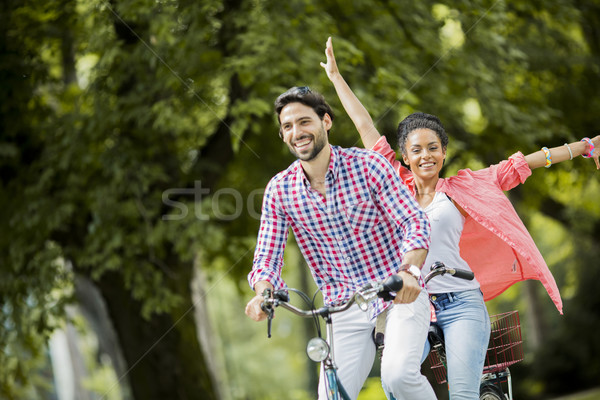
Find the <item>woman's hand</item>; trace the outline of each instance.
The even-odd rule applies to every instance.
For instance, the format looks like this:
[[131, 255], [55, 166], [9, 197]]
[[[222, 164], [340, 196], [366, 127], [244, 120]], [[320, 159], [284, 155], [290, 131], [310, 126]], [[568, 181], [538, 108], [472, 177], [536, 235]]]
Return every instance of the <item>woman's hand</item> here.
[[326, 44], [325, 55], [326, 53], [327, 63], [320, 62], [320, 64], [325, 70], [329, 79], [332, 80], [335, 76], [339, 74], [339, 70], [337, 66], [333, 50], [332, 39], [333, 38], [329, 37]]
[[375, 127], [371, 117], [368, 112], [360, 102], [346, 82], [338, 69], [333, 50], [332, 39], [330, 36], [327, 41], [325, 53], [327, 58], [327, 63], [319, 63], [325, 70], [329, 79], [333, 84], [340, 100], [346, 112], [351, 119], [359, 133], [365, 147], [369, 149], [372, 148], [380, 137], [379, 133]]

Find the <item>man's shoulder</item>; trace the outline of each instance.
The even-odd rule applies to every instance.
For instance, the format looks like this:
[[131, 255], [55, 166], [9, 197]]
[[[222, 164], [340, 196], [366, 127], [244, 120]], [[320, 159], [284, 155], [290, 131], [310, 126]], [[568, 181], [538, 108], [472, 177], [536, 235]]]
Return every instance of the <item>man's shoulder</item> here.
[[282, 171], [281, 171], [271, 178], [270, 182], [269, 182], [268, 186], [272, 187], [273, 186], [278, 186], [286, 183], [293, 179], [297, 176], [297, 171], [300, 166], [299, 160], [294, 161], [289, 167]]
[[353, 147], [345, 148], [336, 146], [341, 158], [346, 160], [350, 162], [360, 162], [370, 164], [375, 164], [379, 165], [388, 163], [386, 159], [379, 153], [375, 151], [361, 148]]

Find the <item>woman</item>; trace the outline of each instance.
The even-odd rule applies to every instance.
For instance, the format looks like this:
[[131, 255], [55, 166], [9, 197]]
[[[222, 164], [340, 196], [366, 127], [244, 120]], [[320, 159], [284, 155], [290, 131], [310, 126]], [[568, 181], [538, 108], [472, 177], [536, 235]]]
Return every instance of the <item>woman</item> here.
[[594, 147], [600, 146], [600, 136], [533, 153], [525, 156], [519, 152], [498, 164], [478, 171], [462, 170], [450, 178], [440, 178], [439, 174], [445, 160], [448, 138], [438, 117], [422, 113], [411, 114], [398, 125], [398, 139], [403, 161], [410, 169], [403, 167], [385, 138], [378, 133], [370, 116], [339, 73], [333, 52], [332, 41], [329, 37], [326, 48], [327, 63], [321, 63], [334, 86], [343, 106], [355, 125], [365, 146], [382, 154], [388, 159], [429, 217], [432, 229], [430, 249], [422, 273], [428, 273], [433, 262], [440, 261], [451, 267], [472, 270], [477, 278], [471, 282], [445, 275], [432, 280], [428, 285], [431, 300], [436, 310], [437, 323], [444, 333], [446, 343], [449, 390], [451, 399], [479, 399], [479, 385], [489, 338], [490, 324], [484, 301], [495, 297], [516, 282], [527, 279], [537, 279], [541, 281], [558, 309], [562, 314], [562, 303], [556, 283], [531, 237], [504, 192], [525, 181], [533, 169], [571, 159], [577, 155], [593, 156], [599, 169], [598, 152]]

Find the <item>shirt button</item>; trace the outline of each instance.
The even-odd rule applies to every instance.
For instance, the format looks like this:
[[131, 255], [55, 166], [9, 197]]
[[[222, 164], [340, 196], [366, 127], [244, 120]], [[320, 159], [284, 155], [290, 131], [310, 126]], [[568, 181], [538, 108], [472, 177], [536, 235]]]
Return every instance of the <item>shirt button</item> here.
[[349, 263], [352, 259], [352, 257], [351, 256], [347, 256], [346, 259]]

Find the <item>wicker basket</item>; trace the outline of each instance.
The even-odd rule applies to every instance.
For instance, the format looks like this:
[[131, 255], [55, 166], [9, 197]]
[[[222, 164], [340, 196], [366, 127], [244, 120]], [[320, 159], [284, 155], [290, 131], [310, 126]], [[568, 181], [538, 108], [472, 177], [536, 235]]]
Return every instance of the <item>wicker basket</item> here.
[[[523, 360], [523, 351], [520, 321], [518, 311], [512, 311], [490, 316], [491, 324], [491, 329], [490, 340], [487, 352], [483, 373], [491, 373], [501, 371], [518, 362]], [[446, 368], [439, 355], [436, 351], [431, 351], [427, 359], [436, 380], [440, 385], [447, 382], [447, 375]]]

